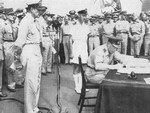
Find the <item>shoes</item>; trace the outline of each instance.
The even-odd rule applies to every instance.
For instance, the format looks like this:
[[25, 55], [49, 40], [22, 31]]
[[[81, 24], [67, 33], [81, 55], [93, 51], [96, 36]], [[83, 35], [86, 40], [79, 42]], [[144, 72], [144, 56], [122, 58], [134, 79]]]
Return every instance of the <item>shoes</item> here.
[[16, 92], [16, 89], [14, 88], [10, 88], [8, 85], [7, 88], [10, 92]]
[[81, 92], [81, 89], [75, 88], [75, 92], [78, 94], [82, 93]]
[[47, 69], [47, 73], [52, 73], [52, 70], [51, 69]]
[[20, 84], [16, 84], [16, 88], [24, 88], [24, 85]]
[[0, 92], [0, 97], [7, 97], [7, 94], [2, 94], [4, 93]]

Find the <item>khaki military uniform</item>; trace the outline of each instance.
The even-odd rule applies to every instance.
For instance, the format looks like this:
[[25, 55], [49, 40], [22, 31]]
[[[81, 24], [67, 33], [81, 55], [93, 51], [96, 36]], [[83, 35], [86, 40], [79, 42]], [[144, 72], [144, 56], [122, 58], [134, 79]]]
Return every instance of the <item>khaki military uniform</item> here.
[[86, 67], [85, 73], [87, 77], [88, 80], [93, 83], [101, 83], [103, 79], [104, 79], [110, 68], [110, 66], [114, 67], [113, 63], [115, 62], [113, 61], [117, 61], [121, 63], [125, 63], [126, 62], [125, 59], [128, 58], [127, 55], [123, 55], [121, 54], [117, 51], [112, 54], [109, 53], [108, 49], [107, 44], [102, 44], [104, 45], [99, 46], [92, 52], [88, 58], [87, 65], [87, 69]]
[[42, 52], [43, 59], [42, 62], [42, 73], [51, 72], [52, 70], [51, 71], [52, 65], [52, 40], [50, 35], [50, 31], [48, 30], [48, 26], [46, 22], [43, 17], [40, 17], [39, 20], [42, 32], [43, 32], [42, 35], [42, 44], [44, 48], [44, 50]]
[[115, 23], [113, 21], [112, 19], [109, 24], [107, 21], [102, 22], [101, 28], [102, 30], [101, 29], [102, 35], [102, 44], [104, 44], [108, 42], [108, 38], [113, 36], [114, 35], [114, 31]]
[[90, 34], [89, 32], [88, 46], [89, 54], [91, 54], [91, 53], [94, 49], [100, 45], [99, 31], [99, 27], [98, 24], [94, 23], [96, 24], [90, 24], [89, 26]]
[[121, 37], [122, 38], [121, 45], [121, 53], [123, 54], [127, 54], [128, 39], [128, 35], [130, 27], [129, 22], [127, 21], [117, 21], [115, 25], [116, 33], [116, 37]]
[[130, 26], [132, 38], [131, 39], [131, 55], [140, 55], [141, 46], [143, 42], [143, 38], [145, 33], [145, 26], [143, 22], [139, 20], [135, 21], [137, 22], [131, 22]]
[[146, 56], [150, 55], [150, 22], [146, 22], [145, 26], [146, 24], [146, 30], [144, 44], [144, 51], [145, 49], [144, 55]]
[[42, 60], [40, 44], [41, 40], [41, 36], [42, 34], [40, 30], [40, 26], [39, 24], [33, 17], [30, 13], [27, 13], [26, 15], [21, 22], [20, 25], [18, 33], [18, 37], [15, 43], [15, 46], [22, 48], [21, 58], [21, 62], [25, 70], [25, 82], [24, 91], [25, 113], [37, 113], [38, 111], [38, 103], [40, 91], [41, 72]]
[[6, 20], [4, 28], [3, 38], [4, 44], [3, 43], [4, 48], [5, 60], [5, 65], [6, 73], [8, 81], [8, 87], [11, 89], [15, 89], [16, 79], [15, 73], [14, 72], [11, 68], [11, 66], [14, 61], [14, 52], [11, 51], [11, 48], [14, 43], [16, 37], [14, 37], [15, 32], [14, 31], [12, 26], [12, 22], [11, 24], [8, 20]]
[[[72, 40], [70, 32], [71, 26], [70, 24], [66, 24], [68, 25], [64, 24], [61, 28], [62, 41], [64, 49], [65, 57], [65, 64], [70, 63], [70, 58], [72, 55]], [[72, 26], [73, 28], [73, 25]]]

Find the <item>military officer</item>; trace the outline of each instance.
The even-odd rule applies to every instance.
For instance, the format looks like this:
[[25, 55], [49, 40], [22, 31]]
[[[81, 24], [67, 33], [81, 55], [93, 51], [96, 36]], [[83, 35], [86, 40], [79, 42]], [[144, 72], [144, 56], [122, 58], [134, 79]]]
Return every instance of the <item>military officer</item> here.
[[102, 23], [101, 27], [102, 31], [101, 29], [102, 35], [102, 44], [108, 43], [107, 42], [109, 37], [115, 36], [114, 35], [114, 30], [115, 24], [111, 18], [112, 17], [110, 13], [107, 13], [105, 14], [106, 20]]
[[70, 23], [74, 25], [76, 24], [75, 16], [76, 12], [75, 10], [70, 10], [69, 13], [68, 17], [69, 15], [70, 18]]
[[24, 95], [24, 103], [25, 109], [24, 113], [38, 113], [39, 109], [38, 108], [38, 103], [40, 91], [41, 72], [42, 60], [41, 50], [40, 46], [42, 33], [40, 25], [37, 20], [38, 17], [39, 19], [39, 4], [37, 1], [33, 0], [27, 3], [27, 11], [28, 11], [25, 17], [21, 21], [18, 33], [18, 37], [14, 44], [14, 45], [12, 48], [12, 50], [22, 50], [20, 57], [21, 62], [25, 70], [25, 76]]
[[146, 33], [145, 31], [145, 36], [144, 39], [145, 37], [144, 44], [144, 50], [145, 50], [144, 54], [145, 56], [149, 56], [150, 54], [150, 12], [147, 13], [148, 18], [146, 22], [145, 23], [146, 29], [145, 27], [146, 31], [145, 29]]
[[50, 12], [49, 14], [49, 12], [45, 12], [45, 14], [43, 16], [45, 24], [44, 28], [43, 29], [44, 33], [43, 31], [43, 40], [44, 38], [43, 43], [44, 41], [43, 45], [45, 49], [44, 48], [43, 55], [43, 60], [42, 69], [42, 73], [47, 73], [45, 72], [51, 73], [52, 71], [52, 50], [53, 48], [52, 43], [53, 39], [50, 33], [51, 29], [50, 31], [50, 28], [48, 24], [49, 20], [48, 20]]
[[42, 34], [42, 44], [44, 48], [42, 51], [43, 60], [42, 61], [42, 72], [45, 76], [47, 72], [50, 73], [52, 72], [51, 67], [52, 69], [52, 41], [50, 37], [50, 34], [48, 30], [48, 16], [49, 18], [48, 14], [49, 15], [46, 11], [47, 7], [43, 7], [43, 9], [42, 7], [40, 12], [41, 12], [40, 16], [41, 15], [39, 19], [38, 19], [40, 23], [41, 29], [43, 33]]
[[3, 47], [3, 40], [4, 26], [5, 26], [3, 16], [3, 9], [0, 9], [0, 97], [6, 97], [7, 95], [2, 93], [2, 84], [3, 78], [2, 80], [3, 76], [3, 67], [4, 61], [4, 57], [3, 50], [4, 52]]
[[11, 69], [11, 66], [14, 61], [14, 54], [11, 50], [11, 46], [13, 45], [15, 40], [16, 40], [17, 36], [16, 26], [15, 28], [13, 25], [14, 20], [13, 15], [14, 13], [12, 8], [6, 8], [5, 11], [6, 19], [5, 23], [3, 36], [4, 46], [5, 62], [5, 68], [8, 81], [8, 87], [7, 87], [10, 91], [15, 92], [16, 80], [15, 72]]
[[125, 16], [126, 12], [124, 12], [122, 11], [119, 16], [119, 20], [116, 22], [115, 27], [115, 31], [116, 37], [121, 37], [122, 38], [121, 45], [121, 53], [123, 54], [127, 54], [127, 49], [128, 41], [128, 37], [130, 34], [130, 30], [129, 32], [130, 28], [130, 25], [128, 21], [126, 21]]
[[[117, 50], [120, 46], [120, 44], [121, 38], [119, 37], [115, 38], [117, 37], [109, 37], [108, 42], [104, 44], [99, 46], [92, 52], [88, 58], [86, 71], [85, 72], [86, 75], [88, 80], [89, 81], [93, 83], [101, 83], [102, 81], [105, 77], [108, 71], [112, 69], [117, 69], [122, 68], [124, 64], [126, 64], [127, 61], [124, 59], [129, 59], [127, 58], [131, 56], [128, 56], [120, 54]], [[114, 65], [113, 62], [116, 61], [120, 63]]]
[[99, 31], [99, 25], [97, 23], [95, 18], [93, 17], [91, 17], [90, 22], [91, 22], [89, 26], [90, 34], [89, 32], [88, 39], [88, 46], [89, 54], [97, 47], [100, 45]]
[[121, 11], [116, 11], [112, 13], [112, 18], [115, 24], [117, 22], [119, 18], [118, 19], [120, 12]]
[[143, 42], [143, 38], [145, 33], [145, 27], [144, 23], [140, 20], [139, 19], [137, 14], [134, 14], [133, 16], [133, 20], [130, 24], [131, 36], [130, 35], [131, 41], [131, 55], [138, 57], [140, 54], [141, 46]]
[[86, 18], [87, 14], [87, 10], [86, 9], [78, 11], [78, 20], [77, 24], [73, 27], [71, 29], [71, 33], [73, 41], [73, 46], [72, 44], [73, 48], [72, 50], [73, 52], [73, 58], [71, 59], [71, 63], [73, 63], [73, 76], [75, 84], [75, 91], [78, 93], [82, 92], [81, 91], [82, 84], [81, 75], [78, 63], [78, 57], [81, 56], [82, 60], [83, 63], [86, 64], [88, 56], [87, 41], [89, 32], [89, 28], [84, 22], [84, 18]]
[[70, 59], [72, 52], [72, 41], [71, 37], [70, 30], [71, 25], [69, 24], [69, 20], [67, 16], [64, 18], [64, 23], [61, 28], [62, 41], [61, 42], [63, 43], [65, 56], [65, 64], [69, 64], [70, 63]]

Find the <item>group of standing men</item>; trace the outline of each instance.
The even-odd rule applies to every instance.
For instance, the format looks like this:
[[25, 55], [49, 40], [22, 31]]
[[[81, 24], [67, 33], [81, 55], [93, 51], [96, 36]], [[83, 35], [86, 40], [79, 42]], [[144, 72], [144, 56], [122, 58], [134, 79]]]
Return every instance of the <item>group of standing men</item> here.
[[[64, 21], [58, 19], [53, 21], [53, 15], [46, 11], [47, 7], [43, 6], [38, 2], [30, 1], [27, 5], [26, 10], [27, 10], [26, 14], [20, 14], [21, 11], [16, 12], [17, 16], [14, 16], [13, 8], [4, 8], [0, 9], [0, 73], [0, 88], [2, 87], [2, 76], [3, 64], [5, 64], [5, 72], [8, 78], [8, 84], [7, 86], [9, 90], [15, 92], [17, 84], [20, 88], [24, 83], [24, 89], [25, 113], [38, 113], [38, 104], [40, 89], [41, 73], [45, 74], [48, 72], [52, 72], [51, 68], [52, 68], [53, 53], [55, 53], [55, 44], [56, 41], [60, 41], [60, 43], [63, 43], [65, 56], [65, 64], [73, 63], [73, 76], [75, 84], [75, 90], [77, 93], [81, 93], [82, 82], [80, 70], [78, 63], [78, 57], [81, 56], [83, 64], [87, 64], [88, 60], [88, 65], [93, 62], [93, 66], [96, 61], [101, 62], [104, 54], [109, 58], [105, 58], [106, 62], [104, 63], [110, 63], [109, 57], [113, 58], [113, 54], [116, 49], [122, 54], [127, 54], [128, 41], [130, 44], [130, 55], [138, 57], [140, 54], [141, 47], [144, 41], [145, 56], [150, 55], [150, 45], [150, 18], [149, 20], [150, 13], [146, 13], [142, 14], [147, 16], [145, 20], [144, 15], [141, 21], [136, 14], [130, 15], [123, 11], [118, 11], [111, 13], [107, 13], [102, 16], [94, 15], [89, 18], [87, 16], [88, 14], [86, 9], [78, 11], [77, 14], [73, 9], [64, 17]], [[1, 90], [0, 91], [0, 97], [6, 97], [7, 95], [3, 94]], [[16, 81], [16, 75], [19, 76], [18, 81]], [[92, 54], [97, 54], [98, 57], [96, 57]], [[109, 56], [110, 51], [113, 53]], [[105, 46], [98, 47], [103, 44]], [[25, 75], [23, 78], [23, 73]], [[92, 51], [95, 49], [95, 52]]]
[[65, 19], [65, 21], [61, 28], [62, 33], [61, 34], [63, 45], [64, 45], [65, 57], [66, 58], [65, 63], [73, 63], [73, 74], [75, 85], [75, 91], [80, 94], [81, 88], [81, 75], [80, 70], [78, 64], [78, 59], [79, 55], [82, 59], [82, 61], [85, 65], [87, 63], [88, 55], [90, 55], [94, 49], [101, 45], [107, 44], [109, 39], [113, 38], [111, 37], [116, 37], [116, 39], [121, 39], [120, 41], [116, 41], [118, 42], [120, 47], [116, 49], [120, 53], [126, 55], [128, 51], [130, 56], [139, 57], [141, 51], [141, 47], [143, 43], [144, 45], [144, 55], [146, 56], [150, 55], [149, 36], [149, 31], [150, 33], [149, 26], [149, 18], [150, 14], [149, 12], [142, 14], [144, 15], [143, 17], [141, 13], [141, 17], [140, 19], [140, 15], [134, 14], [129, 14], [128, 15], [126, 11], [117, 11], [110, 13], [106, 13], [102, 16], [94, 15], [89, 18], [88, 14], [86, 9], [80, 11], [75, 14], [76, 12], [72, 10], [69, 13]]
[[[2, 7], [0, 10], [0, 98], [8, 96], [6, 94], [2, 93], [2, 75], [5, 80], [6, 77], [7, 85], [7, 89], [12, 92], [16, 92], [16, 88], [20, 88], [24, 87], [24, 101], [25, 105], [24, 109], [25, 113], [38, 113], [39, 109], [38, 108], [38, 104], [40, 89], [41, 73], [45, 74], [48, 72], [52, 72], [51, 67], [52, 69], [52, 55], [55, 50], [53, 47], [55, 40], [56, 37], [57, 39], [57, 32], [56, 27], [61, 26], [56, 24], [59, 23], [51, 17], [55, 16], [47, 11], [47, 7], [43, 6], [40, 2], [34, 1], [28, 1], [25, 13], [23, 9], [18, 9], [14, 12], [12, 8], [6, 8]], [[54, 22], [52, 27], [52, 21]], [[3, 65], [4, 67], [4, 73], [3, 70]]]

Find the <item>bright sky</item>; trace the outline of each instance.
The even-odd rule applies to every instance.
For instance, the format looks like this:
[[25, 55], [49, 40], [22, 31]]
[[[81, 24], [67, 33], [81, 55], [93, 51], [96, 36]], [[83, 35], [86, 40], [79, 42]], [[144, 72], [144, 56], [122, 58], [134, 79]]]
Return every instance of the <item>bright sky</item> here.
[[[65, 14], [69, 12], [69, 10], [75, 10], [77, 11], [82, 9], [87, 8], [89, 7], [90, 3], [91, 0], [43, 0], [42, 3], [43, 1], [43, 5], [47, 6], [48, 8], [51, 13], [60, 14], [64, 15]], [[13, 7], [14, 9], [18, 8], [22, 8], [26, 7], [26, 5], [27, 1], [30, 1], [28, 0], [0, 0], [0, 1], [4, 1], [6, 7]]]
[[[67, 14], [70, 10], [77, 10], [75, 11], [81, 10], [83, 9], [88, 8], [88, 11], [89, 15], [96, 13], [94, 14], [100, 14], [101, 11], [100, 6], [102, 4], [102, 0], [42, 0], [43, 5], [47, 6], [49, 11], [52, 13], [63, 15]], [[141, 0], [120, 0], [122, 5], [123, 10], [125, 10], [130, 13], [135, 12], [140, 12], [142, 7]], [[31, 0], [0, 0], [1, 1], [3, 1], [5, 3], [5, 7], [13, 7], [14, 9], [19, 8], [24, 8], [26, 7], [26, 3]], [[33, 0], [36, 1], [40, 1], [38, 0]], [[94, 4], [95, 1], [95, 6]], [[110, 0], [106, 0], [108, 1]]]

